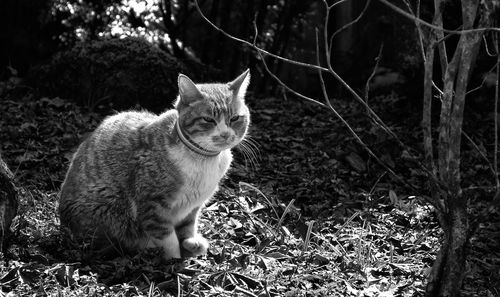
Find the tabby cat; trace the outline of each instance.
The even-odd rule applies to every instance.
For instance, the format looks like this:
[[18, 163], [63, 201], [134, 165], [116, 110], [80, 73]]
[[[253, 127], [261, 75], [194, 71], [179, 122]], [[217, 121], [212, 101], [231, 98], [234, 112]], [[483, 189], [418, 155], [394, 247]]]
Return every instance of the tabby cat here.
[[72, 160], [60, 193], [59, 210], [62, 228], [70, 234], [71, 238], [90, 244], [92, 249], [99, 252], [132, 252], [150, 248], [162, 247], [164, 259], [194, 256], [206, 254], [209, 242], [199, 234], [197, 229], [198, 217], [203, 206], [218, 189], [218, 184], [229, 168], [232, 160], [231, 149], [240, 143], [246, 135], [250, 120], [249, 110], [245, 103], [244, 98], [250, 78], [249, 69], [229, 83], [195, 84], [185, 75], [180, 74], [178, 78], [179, 95], [174, 108], [159, 115], [146, 112], [134, 111], [122, 112], [105, 119], [100, 125], [79, 147]]

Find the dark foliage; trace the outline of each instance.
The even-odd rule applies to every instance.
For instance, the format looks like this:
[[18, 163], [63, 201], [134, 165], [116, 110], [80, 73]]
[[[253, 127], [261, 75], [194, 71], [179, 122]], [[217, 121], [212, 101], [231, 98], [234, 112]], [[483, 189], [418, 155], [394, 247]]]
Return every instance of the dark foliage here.
[[0, 79], [3, 80], [11, 74], [7, 71], [7, 67], [11, 67], [22, 73], [39, 62], [50, 57], [58, 48], [57, 41], [53, 38], [64, 31], [64, 26], [50, 17], [50, 0], [40, 0], [36, 1], [26, 0], [2, 0], [0, 3], [0, 37]]
[[[217, 296], [247, 292], [260, 296], [310, 296], [379, 296], [383, 294], [398, 296], [421, 296], [426, 270], [432, 263], [439, 241], [439, 228], [430, 208], [421, 205], [419, 195], [399, 186], [355, 146], [355, 142], [320, 108], [303, 104], [299, 101], [274, 98], [247, 98], [254, 115], [251, 136], [258, 144], [260, 156], [254, 168], [236, 151], [234, 166], [217, 197], [211, 201], [201, 219], [203, 235], [211, 240], [212, 246], [208, 256], [180, 263], [163, 263], [154, 253], [103, 261], [93, 261], [81, 253], [80, 248], [67, 246], [61, 241], [57, 213], [57, 193], [73, 150], [89, 131], [93, 130], [104, 115], [95, 114], [58, 98], [39, 97], [6, 88], [0, 95], [0, 137], [5, 159], [14, 170], [17, 184], [21, 186], [19, 215], [12, 226], [15, 236], [0, 268], [0, 281], [4, 293], [26, 294], [36, 292], [48, 294], [111, 296], [116, 295], [165, 296], [181, 294], [196, 296]], [[498, 239], [497, 215], [485, 219], [471, 246], [470, 273], [466, 280], [465, 296], [484, 296], [498, 289]], [[339, 102], [339, 108], [352, 124], [363, 128], [358, 132], [397, 166], [411, 167], [392, 143], [378, 134], [360, 114], [359, 106]], [[401, 97], [381, 97], [372, 100], [374, 105], [387, 107], [390, 111], [383, 114], [394, 120], [393, 127], [412, 143], [417, 142], [418, 127], [410, 120], [401, 126], [402, 118], [409, 117], [396, 107]], [[466, 179], [485, 174], [476, 157], [466, 161], [470, 166]], [[404, 177], [419, 187], [422, 176], [416, 169]], [[310, 239], [306, 242], [308, 226], [314, 222]], [[466, 155], [475, 156], [473, 148], [469, 148]], [[484, 197], [476, 196], [481, 208]]]
[[[118, 38], [128, 36], [145, 38], [179, 59], [183, 59], [188, 64], [207, 65], [219, 70], [217, 77], [225, 81], [246, 67], [259, 67], [258, 56], [254, 52], [229, 41], [206, 25], [196, 13], [191, 1], [183, 1], [176, 3], [169, 1], [160, 1], [148, 6], [146, 10], [139, 11], [116, 0], [96, 1], [59, 0], [49, 1], [15, 1], [7, 0], [1, 2], [0, 19], [5, 30], [0, 33], [1, 44], [0, 50], [2, 78], [12, 75], [5, 67], [12, 67], [23, 74], [30, 68], [49, 58], [58, 50], [71, 48], [79, 41], [87, 42], [111, 38]], [[256, 0], [246, 1], [211, 0], [199, 2], [214, 21], [230, 32], [247, 40], [253, 39], [254, 31], [252, 23], [254, 18], [259, 29], [258, 44], [264, 48], [285, 56], [301, 59], [304, 55], [301, 42], [311, 36], [311, 29], [318, 24], [318, 11], [313, 8], [314, 1], [282, 1]], [[270, 61], [275, 71], [280, 72], [285, 71], [281, 62]], [[311, 57], [312, 49], [308, 49], [306, 55]], [[215, 71], [209, 70], [211, 78]]]
[[[343, 149], [340, 144], [353, 142], [338, 132], [324, 144], [314, 140], [336, 122], [326, 117], [312, 117], [323, 113], [315, 107], [303, 108], [299, 102], [284, 102], [276, 98], [261, 99], [247, 98], [254, 111], [253, 139], [259, 142], [261, 156], [254, 168], [237, 151], [233, 168], [220, 193], [211, 201], [202, 217], [202, 232], [211, 240], [212, 246], [208, 256], [179, 263], [163, 263], [155, 253], [96, 262], [81, 253], [80, 247], [69, 247], [61, 241], [57, 211], [57, 192], [67, 167], [72, 150], [89, 131], [93, 130], [103, 116], [88, 111], [58, 98], [37, 98], [25, 93], [18, 99], [14, 90], [6, 90], [0, 97], [0, 113], [5, 116], [0, 119], [0, 138], [9, 140], [0, 145], [6, 152], [6, 159], [16, 170], [16, 180], [22, 187], [20, 193], [20, 213], [13, 227], [16, 237], [5, 258], [16, 260], [0, 265], [0, 282], [5, 293], [58, 292], [69, 295], [98, 295], [128, 294], [157, 296], [168, 294], [190, 294], [194, 296], [219, 296], [223, 294], [240, 294], [244, 290], [256, 295], [285, 296], [304, 296], [311, 293], [317, 296], [353, 296], [362, 292], [370, 296], [382, 292], [418, 293], [422, 291], [423, 268], [430, 263], [432, 247], [437, 239], [436, 223], [429, 210], [403, 195], [391, 202], [387, 195], [390, 184], [383, 181], [374, 193], [366, 193], [361, 183], [351, 184], [363, 177], [370, 180], [379, 175], [363, 172], [344, 158], [332, 162], [330, 156]], [[375, 168], [361, 158], [359, 164], [375, 174]], [[313, 227], [308, 240], [308, 225]], [[286, 116], [283, 103], [291, 114]], [[421, 241], [415, 242], [415, 237], [422, 237]]]
[[[258, 35], [255, 40], [258, 46], [270, 52], [291, 58], [302, 60], [305, 55], [309, 55], [308, 48], [304, 49], [303, 41], [312, 37], [314, 33], [314, 27], [318, 25], [319, 5], [313, 1], [290, 1], [256, 0], [244, 1], [214, 0], [212, 1], [199, 1], [202, 9], [214, 24], [218, 25], [227, 32], [245, 40], [251, 41], [255, 38], [254, 21], [258, 31]], [[258, 55], [249, 49], [229, 40], [222, 34], [214, 30], [203, 21], [196, 13], [191, 19], [191, 27], [196, 28], [197, 36], [184, 31], [181, 35], [188, 46], [192, 47], [195, 52], [199, 54], [200, 59], [205, 63], [219, 66], [226, 73], [236, 73], [240, 69], [245, 67], [256, 68], [261, 68]], [[283, 72], [283, 63], [269, 58], [269, 62], [274, 72]], [[254, 82], [256, 88], [262, 90], [268, 87], [264, 83], [269, 79], [264, 76], [262, 80], [258, 77]], [[263, 68], [260, 73], [265, 76]], [[310, 46], [314, 47], [314, 43], [305, 46]]]
[[26, 78], [26, 83], [36, 88], [43, 94], [50, 96], [58, 96], [69, 99], [81, 105], [93, 108], [99, 105], [110, 105], [115, 109], [124, 109], [139, 106], [156, 111], [160, 111], [172, 105], [177, 95], [177, 77], [179, 73], [189, 73], [185, 66], [176, 59], [148, 42], [138, 38], [127, 38], [125, 39], [113, 39], [79, 44], [70, 50], [56, 55], [49, 64], [38, 67], [32, 70]]
[[8, 245], [6, 239], [8, 238], [10, 231], [10, 226], [12, 221], [17, 214], [18, 203], [17, 198], [17, 194], [12, 180], [13, 178], [13, 174], [3, 160], [0, 153], [0, 252]]

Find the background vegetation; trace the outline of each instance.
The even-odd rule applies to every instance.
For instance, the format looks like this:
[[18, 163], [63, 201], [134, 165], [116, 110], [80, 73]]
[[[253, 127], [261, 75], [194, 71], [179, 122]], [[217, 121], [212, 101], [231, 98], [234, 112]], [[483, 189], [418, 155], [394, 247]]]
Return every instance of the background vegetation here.
[[[13, 173], [19, 204], [18, 214], [12, 223], [9, 241], [4, 243], [0, 269], [0, 282], [3, 294], [145, 296], [424, 296], [457, 296], [500, 296], [497, 142], [498, 138], [498, 1], [470, 1], [479, 8], [466, 22], [468, 14], [477, 10], [459, 1], [376, 1], [198, 0], [199, 10], [193, 1], [89, 0], [5, 0], [0, 3], [0, 67], [0, 136], [2, 157]], [[247, 100], [254, 118], [250, 135], [256, 148], [249, 155], [237, 151], [236, 161], [218, 196], [209, 203], [202, 219], [204, 235], [213, 243], [207, 257], [163, 264], [154, 253], [108, 260], [88, 259], [79, 247], [66, 246], [58, 231], [57, 195], [72, 153], [86, 134], [92, 131], [107, 114], [130, 108], [145, 108], [158, 112], [170, 107], [177, 93], [176, 78], [180, 71], [200, 82], [228, 80], [249, 66], [252, 72], [251, 94]], [[456, 189], [442, 177], [442, 127], [459, 123], [455, 116], [444, 122], [441, 101], [457, 104], [459, 91], [445, 82], [464, 87], [463, 125], [457, 132], [464, 139], [455, 144], [460, 175]], [[449, 73], [454, 68], [447, 64], [465, 65], [453, 56], [465, 46], [476, 46], [464, 84]], [[466, 234], [458, 256], [446, 250], [456, 229]], [[459, 212], [468, 224], [455, 228], [450, 217]], [[487, 27], [466, 35], [463, 30]], [[444, 284], [450, 280], [456, 281], [452, 289]], [[457, 266], [461, 272], [451, 277]]]

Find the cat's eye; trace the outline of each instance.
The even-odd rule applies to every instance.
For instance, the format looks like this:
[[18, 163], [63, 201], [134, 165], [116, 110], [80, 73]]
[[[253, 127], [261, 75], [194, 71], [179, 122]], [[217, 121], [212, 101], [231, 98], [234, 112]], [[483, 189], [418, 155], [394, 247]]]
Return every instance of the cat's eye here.
[[238, 116], [234, 116], [230, 118], [230, 121], [233, 122], [238, 121], [240, 118], [240, 116], [236, 115]]
[[208, 117], [202, 117], [201, 119], [206, 122], [209, 123], [216, 123], [215, 119]]

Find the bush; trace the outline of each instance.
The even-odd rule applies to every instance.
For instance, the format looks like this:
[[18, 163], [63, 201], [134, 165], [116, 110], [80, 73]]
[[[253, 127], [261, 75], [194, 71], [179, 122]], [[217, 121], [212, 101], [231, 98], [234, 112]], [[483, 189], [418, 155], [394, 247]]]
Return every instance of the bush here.
[[92, 108], [102, 104], [109, 104], [115, 109], [126, 109], [137, 105], [155, 111], [160, 111], [171, 105], [177, 94], [177, 77], [179, 72], [188, 73], [184, 64], [160, 49], [140, 38], [127, 38], [125, 39], [112, 39], [78, 44], [70, 50], [56, 55], [48, 64], [36, 67], [27, 76], [26, 83], [34, 87], [44, 95], [52, 97], [57, 96], [74, 101], [78, 104]]

